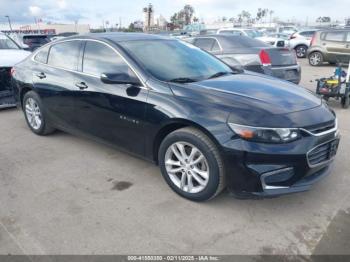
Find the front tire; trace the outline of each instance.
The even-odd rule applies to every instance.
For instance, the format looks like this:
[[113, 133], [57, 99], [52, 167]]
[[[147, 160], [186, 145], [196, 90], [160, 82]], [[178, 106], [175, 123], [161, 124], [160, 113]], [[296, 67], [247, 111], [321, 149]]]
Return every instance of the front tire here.
[[24, 95], [23, 102], [23, 109], [26, 121], [29, 127], [32, 131], [33, 132], [38, 135], [47, 135], [53, 132], [54, 132], [55, 129], [50, 126], [47, 122], [45, 115], [44, 107], [43, 106], [40, 97], [33, 91], [29, 91]]
[[322, 53], [317, 51], [312, 53], [309, 56], [309, 64], [312, 66], [319, 66], [323, 64], [324, 58]]
[[225, 187], [225, 182], [223, 161], [217, 147], [209, 137], [197, 129], [189, 127], [186, 127], [175, 131], [169, 134], [162, 142], [160, 146], [158, 158], [161, 171], [164, 178], [170, 187], [178, 194], [183, 197], [193, 201], [205, 201], [213, 198], [219, 194]]

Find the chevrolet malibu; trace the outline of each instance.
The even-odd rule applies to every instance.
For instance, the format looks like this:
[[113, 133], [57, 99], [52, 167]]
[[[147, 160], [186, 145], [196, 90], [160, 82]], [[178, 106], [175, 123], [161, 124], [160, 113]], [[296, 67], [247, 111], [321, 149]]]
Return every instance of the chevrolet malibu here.
[[196, 47], [178, 40], [144, 34], [122, 33], [108, 33], [71, 37], [48, 44], [37, 50], [27, 59], [13, 68], [13, 83], [19, 105], [23, 110], [28, 127], [37, 135], [48, 135], [57, 129], [78, 135], [83, 135], [133, 153], [158, 164], [165, 180], [172, 189], [181, 196], [194, 201], [204, 201], [216, 197], [225, 187], [238, 197], [270, 197], [307, 190], [317, 181], [329, 173], [331, 163], [336, 153], [339, 141], [336, 116], [321, 100], [302, 87], [267, 76], [249, 72], [236, 72], [220, 60]]

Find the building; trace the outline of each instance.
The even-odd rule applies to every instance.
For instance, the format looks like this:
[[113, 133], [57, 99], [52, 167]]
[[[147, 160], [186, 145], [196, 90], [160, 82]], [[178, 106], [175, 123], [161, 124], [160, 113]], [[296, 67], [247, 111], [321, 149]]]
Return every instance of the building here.
[[[42, 23], [39, 23], [35, 24], [12, 24], [12, 28], [14, 32], [15, 31], [27, 33], [36, 33], [53, 34], [57, 34], [71, 32], [75, 32], [80, 34], [89, 33], [90, 31], [90, 26], [87, 24], [66, 24]], [[5, 24], [0, 24], [0, 31], [7, 32], [9, 31], [9, 26], [6, 22]]]

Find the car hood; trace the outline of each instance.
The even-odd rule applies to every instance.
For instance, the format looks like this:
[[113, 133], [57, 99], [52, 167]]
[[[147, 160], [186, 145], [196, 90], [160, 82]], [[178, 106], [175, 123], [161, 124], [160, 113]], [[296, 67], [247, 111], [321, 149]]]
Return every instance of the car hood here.
[[194, 83], [191, 85], [198, 89], [209, 92], [222, 94], [233, 98], [233, 102], [237, 99], [243, 99], [247, 101], [251, 101], [254, 105], [259, 105], [263, 108], [272, 107], [275, 114], [282, 114], [295, 112], [310, 109], [321, 105], [321, 99], [312, 94], [311, 92], [304, 88], [288, 82], [261, 75], [249, 73], [245, 73], [243, 74], [232, 75]]
[[32, 53], [27, 51], [18, 49], [17, 50], [13, 49], [0, 49], [0, 67], [11, 67], [20, 62], [30, 55]]
[[[181, 99], [191, 100], [200, 105], [205, 105], [214, 109], [220, 108], [225, 111], [230, 112], [236, 123], [250, 125], [257, 125], [263, 123], [270, 126], [301, 126], [314, 124], [313, 121], [318, 122], [322, 122], [334, 118], [327, 106], [322, 104], [322, 100], [314, 95], [306, 89], [291, 83], [255, 73], [246, 72], [242, 74], [233, 75], [187, 84], [171, 84], [172, 92]], [[303, 118], [307, 112], [315, 112], [312, 118]], [[305, 123], [305, 119], [309, 119], [309, 123]], [[317, 113], [322, 112], [319, 116], [315, 117]]]

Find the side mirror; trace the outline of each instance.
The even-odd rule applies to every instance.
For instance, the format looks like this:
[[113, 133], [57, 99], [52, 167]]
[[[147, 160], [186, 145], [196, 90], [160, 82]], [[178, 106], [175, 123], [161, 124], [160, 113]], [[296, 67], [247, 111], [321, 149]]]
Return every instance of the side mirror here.
[[103, 83], [110, 84], [127, 84], [136, 86], [140, 86], [141, 85], [139, 80], [136, 78], [124, 73], [102, 73], [100, 77], [100, 78]]

